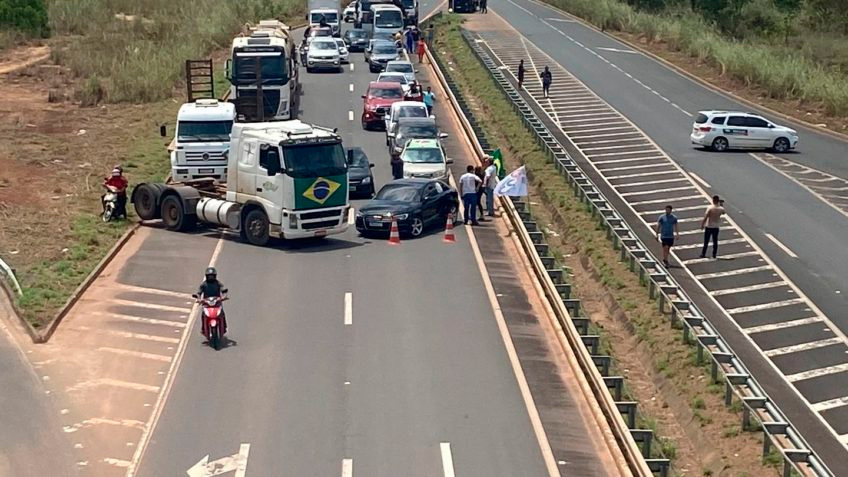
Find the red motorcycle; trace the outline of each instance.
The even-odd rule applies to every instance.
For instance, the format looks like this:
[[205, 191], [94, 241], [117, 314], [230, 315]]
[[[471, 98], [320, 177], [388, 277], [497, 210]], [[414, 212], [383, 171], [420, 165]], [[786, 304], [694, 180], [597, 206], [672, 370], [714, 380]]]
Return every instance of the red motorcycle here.
[[[202, 312], [201, 316], [202, 322], [202, 333], [215, 350], [219, 350], [224, 336], [227, 330], [226, 318], [223, 308], [222, 302], [228, 299], [226, 296], [213, 296], [200, 299], [197, 294], [192, 296], [202, 305]], [[226, 289], [222, 291], [226, 294]]]

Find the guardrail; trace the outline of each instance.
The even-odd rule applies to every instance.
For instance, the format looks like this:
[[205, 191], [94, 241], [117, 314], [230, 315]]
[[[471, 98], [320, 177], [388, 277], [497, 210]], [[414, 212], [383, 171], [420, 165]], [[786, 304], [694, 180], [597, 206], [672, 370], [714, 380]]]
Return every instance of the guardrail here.
[[696, 359], [698, 364], [704, 364], [705, 351], [710, 361], [712, 383], [725, 382], [725, 405], [730, 406], [735, 395], [743, 404], [741, 429], [756, 431], [756, 426], [751, 423], [752, 418], [758, 422], [763, 434], [763, 456], [769, 455], [773, 446], [781, 453], [783, 460], [783, 476], [788, 477], [793, 470], [802, 475], [826, 477], [833, 475], [765, 392], [717, 331], [691, 300], [670, 274], [659, 267], [657, 260], [586, 174], [581, 169], [512, 84], [488, 53], [468, 31], [462, 31], [463, 37], [482, 64], [489, 72], [517, 113], [521, 116], [526, 127], [537, 136], [537, 141], [560, 173], [565, 176], [576, 197], [586, 204], [592, 214], [606, 230], [613, 247], [620, 251], [620, 259], [628, 264], [630, 271], [639, 274], [640, 282], [647, 287], [649, 300], [656, 299], [661, 313], [669, 315], [671, 327], [681, 326], [684, 343], [696, 345]]
[[[565, 341], [562, 345], [573, 352], [605, 420], [610, 427], [617, 446], [622, 452], [625, 462], [619, 465], [622, 474], [646, 477], [656, 472], [665, 477], [671, 464], [668, 459], [651, 459], [653, 431], [649, 429], [636, 429], [636, 409], [637, 403], [623, 400], [624, 380], [623, 376], [610, 376], [611, 357], [599, 354], [600, 337], [590, 334], [588, 318], [579, 316], [580, 302], [570, 297], [571, 285], [565, 282], [566, 274], [562, 268], [557, 268], [554, 257], [548, 256], [548, 246], [544, 241], [544, 236], [530, 216], [525, 203], [501, 197], [500, 201], [530, 262], [561, 327]], [[488, 142], [476, 124], [476, 120], [458, 91], [454, 90], [437, 57], [427, 50], [427, 56], [448, 96], [449, 103], [456, 113], [462, 127], [479, 157], [491, 152]], [[642, 444], [641, 450], [637, 442]]]
[[0, 269], [9, 279], [13, 285], [18, 295], [22, 295], [22, 290], [19, 283], [16, 278], [13, 269], [0, 258]]

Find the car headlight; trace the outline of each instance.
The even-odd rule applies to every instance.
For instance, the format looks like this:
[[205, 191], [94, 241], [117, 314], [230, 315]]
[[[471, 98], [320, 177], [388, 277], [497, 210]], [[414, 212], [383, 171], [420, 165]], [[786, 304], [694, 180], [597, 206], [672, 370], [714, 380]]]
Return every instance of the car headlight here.
[[357, 210], [355, 213], [355, 216], [356, 218], [360, 218], [364, 216], [364, 214], [360, 211]]
[[369, 177], [365, 177], [361, 182], [361, 184], [370, 184], [371, 182], [371, 178]]
[[298, 227], [298, 217], [296, 214], [292, 214], [289, 216], [290, 220], [290, 228], [295, 229], [299, 228]]
[[403, 220], [407, 219], [409, 215], [408, 213], [403, 213], [405, 214], [397, 214], [390, 216], [398, 220]]

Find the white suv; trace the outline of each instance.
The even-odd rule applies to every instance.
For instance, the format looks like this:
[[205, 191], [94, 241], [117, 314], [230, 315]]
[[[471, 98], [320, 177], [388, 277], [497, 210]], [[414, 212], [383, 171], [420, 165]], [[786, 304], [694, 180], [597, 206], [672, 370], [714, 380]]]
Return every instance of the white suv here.
[[695, 120], [690, 138], [692, 143], [719, 152], [729, 149], [769, 149], [779, 153], [783, 153], [795, 148], [798, 142], [798, 135], [796, 131], [773, 123], [758, 115], [740, 112], [714, 111], [700, 111]]

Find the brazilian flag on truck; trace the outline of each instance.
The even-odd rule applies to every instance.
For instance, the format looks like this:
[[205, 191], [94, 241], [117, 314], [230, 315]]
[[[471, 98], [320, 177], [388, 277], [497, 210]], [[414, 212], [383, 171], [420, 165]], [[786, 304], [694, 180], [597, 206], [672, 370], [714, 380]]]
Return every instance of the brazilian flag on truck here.
[[505, 171], [504, 167], [502, 154], [500, 148], [495, 149], [492, 154], [493, 163], [496, 167], [497, 171], [497, 175], [499, 179], [503, 179], [505, 176]]

